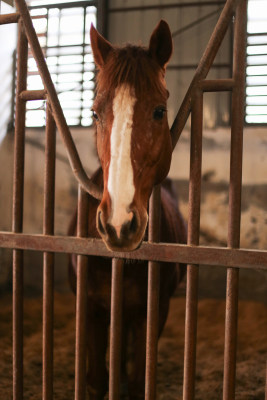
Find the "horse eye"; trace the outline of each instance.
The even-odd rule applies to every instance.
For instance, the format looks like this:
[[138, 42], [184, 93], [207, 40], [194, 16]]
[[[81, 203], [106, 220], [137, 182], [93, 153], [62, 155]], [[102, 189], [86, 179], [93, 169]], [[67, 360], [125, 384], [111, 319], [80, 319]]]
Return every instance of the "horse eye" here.
[[98, 114], [93, 110], [92, 109], [92, 114], [93, 118], [97, 121], [99, 120]]
[[166, 111], [167, 110], [163, 107], [159, 107], [155, 109], [153, 113], [153, 119], [155, 120], [159, 120], [163, 119], [164, 115]]

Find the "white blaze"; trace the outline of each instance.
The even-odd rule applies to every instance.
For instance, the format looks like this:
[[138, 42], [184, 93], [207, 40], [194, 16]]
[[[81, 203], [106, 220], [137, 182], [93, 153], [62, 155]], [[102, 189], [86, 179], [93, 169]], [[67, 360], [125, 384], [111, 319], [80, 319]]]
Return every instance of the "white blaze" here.
[[134, 184], [133, 169], [131, 159], [131, 142], [134, 108], [136, 100], [133, 91], [129, 85], [124, 84], [117, 88], [113, 102], [113, 115], [114, 117], [110, 141], [110, 162], [108, 180], [108, 189], [111, 200], [111, 212], [110, 223], [115, 227], [118, 237], [120, 236], [120, 231], [122, 224], [132, 219], [132, 212], [129, 212], [129, 206], [133, 200], [135, 191]]

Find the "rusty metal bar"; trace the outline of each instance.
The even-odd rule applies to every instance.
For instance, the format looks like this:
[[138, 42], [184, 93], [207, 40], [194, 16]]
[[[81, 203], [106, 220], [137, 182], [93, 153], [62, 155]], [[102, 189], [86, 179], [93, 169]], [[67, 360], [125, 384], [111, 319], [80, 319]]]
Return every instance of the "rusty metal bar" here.
[[223, 5], [226, 3], [223, 1], [218, 0], [216, 1], [204, 1], [200, 3], [192, 1], [194, 2], [176, 3], [166, 4], [144, 5], [140, 6], [124, 7], [112, 7], [108, 9], [108, 12], [112, 13], [123, 12], [142, 11], [146, 11], [163, 9], [182, 8], [192, 7], [207, 6], [216, 6]]
[[[240, 245], [241, 196], [242, 186], [243, 131], [244, 113], [245, 85], [246, 45], [247, 17], [247, 4], [246, 0], [242, 0], [237, 8], [235, 21], [234, 40], [233, 77], [235, 84], [232, 95], [232, 118], [231, 141], [230, 178], [229, 203], [228, 247], [237, 249]], [[226, 306], [225, 327], [224, 366], [223, 400], [235, 399], [236, 352], [237, 338], [239, 270], [237, 269], [227, 269], [227, 276]]]
[[199, 83], [199, 86], [203, 92], [207, 92], [224, 91], [232, 91], [232, 90], [234, 86], [234, 80], [232, 79], [219, 79], [215, 80], [204, 80]]
[[[190, 161], [189, 203], [188, 232], [188, 245], [199, 245], [200, 221], [201, 182], [202, 158], [202, 137], [203, 115], [203, 93], [199, 88], [194, 94], [192, 108], [191, 144]], [[186, 314], [185, 323], [185, 339], [184, 362], [184, 373], [183, 396], [183, 400], [193, 400], [195, 395], [195, 380], [196, 358], [197, 317], [198, 299], [198, 281], [199, 269], [198, 265], [189, 264], [187, 268]]]
[[110, 335], [110, 348], [109, 371], [109, 400], [120, 400], [120, 382], [121, 360], [121, 349], [122, 327], [122, 313], [123, 291], [123, 277], [124, 263], [123, 259], [118, 259], [112, 258], [112, 277], [111, 300], [111, 312]]
[[17, 23], [19, 21], [20, 15], [19, 13], [11, 13], [9, 14], [4, 14], [0, 15], [0, 25], [13, 23]]
[[51, 105], [53, 115], [59, 132], [65, 145], [72, 170], [80, 185], [94, 197], [98, 199], [102, 198], [102, 192], [99, 187], [92, 182], [88, 177], [82, 165], [75, 145], [68, 127], [53, 83], [41, 48], [25, 1], [23, 0], [15, 0], [16, 7], [19, 12], [24, 24], [27, 37], [30, 44], [31, 50], [37, 64], [39, 72], [45, 88], [47, 92], [47, 96]]
[[[87, 328], [87, 307], [88, 295], [87, 291], [88, 269], [88, 258], [84, 255], [77, 255], [77, 279], [76, 302], [76, 335], [75, 358], [75, 400], [84, 400], [86, 393], [86, 366], [87, 344], [86, 334]], [[87, 237], [88, 233], [88, 195], [79, 184], [78, 205], [77, 230], [77, 237]]]
[[[22, 232], [23, 226], [23, 204], [24, 182], [24, 166], [25, 134], [25, 103], [19, 97], [20, 92], [26, 89], [27, 75], [27, 65], [28, 43], [21, 21], [18, 26], [18, 38], [17, 55], [18, 53], [17, 70], [16, 101], [15, 126], [14, 153], [13, 188], [13, 201], [12, 232]], [[13, 253], [13, 400], [21, 400], [23, 397], [23, 252], [20, 250], [14, 250]]]
[[182, 131], [185, 125], [191, 110], [192, 95], [199, 81], [205, 79], [212, 65], [214, 59], [219, 49], [228, 27], [234, 12], [237, 5], [240, 0], [227, 0], [227, 1], [211, 36], [206, 48], [200, 61], [192, 81], [182, 103], [171, 128], [171, 132], [172, 138], [173, 148], [175, 147], [178, 141]]
[[106, 257], [112, 257], [130, 259], [169, 262], [191, 264], [196, 264], [226, 267], [232, 267], [267, 270], [267, 250], [239, 249], [224, 248], [220, 247], [190, 246], [179, 244], [153, 243], [143, 242], [142, 246], [133, 252], [126, 253], [118, 252], [110, 252], [106, 247], [102, 240], [98, 239], [56, 236], [36, 234], [19, 234], [0, 231], [0, 247], [14, 249], [42, 251], [77, 254], [92, 255]]
[[265, 400], [267, 400], [267, 361], [266, 361], [265, 376]]
[[[54, 253], [49, 252], [45, 252], [43, 256], [43, 400], [51, 400], [53, 397], [53, 333], [54, 311]], [[45, 169], [44, 192], [43, 235], [53, 235], [54, 231], [54, 215], [55, 193], [55, 171], [56, 149], [56, 126], [52, 116], [49, 104], [47, 102], [46, 119], [46, 133], [45, 156]]]
[[[145, 400], [156, 400], [157, 369], [157, 355], [159, 314], [159, 300], [160, 278], [160, 266], [158, 262], [153, 261], [149, 261], [148, 268], [148, 283], [147, 306], [147, 325], [146, 348], [146, 369], [145, 392]], [[148, 238], [150, 242], [160, 242], [160, 221], [161, 199], [161, 189], [159, 184], [153, 190], [149, 205], [149, 225]]]
[[40, 100], [46, 100], [46, 91], [44, 90], [26, 90], [20, 93], [20, 98], [25, 101]]

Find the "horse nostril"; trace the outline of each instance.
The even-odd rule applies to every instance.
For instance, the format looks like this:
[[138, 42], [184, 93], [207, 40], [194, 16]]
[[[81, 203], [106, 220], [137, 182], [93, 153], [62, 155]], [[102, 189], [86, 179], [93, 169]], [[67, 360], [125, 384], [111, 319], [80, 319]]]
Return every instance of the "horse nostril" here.
[[135, 233], [137, 229], [138, 225], [137, 218], [135, 213], [133, 213], [133, 216], [129, 226], [129, 232], [131, 233]]
[[98, 228], [100, 232], [104, 235], [106, 234], [106, 232], [102, 223], [101, 216], [101, 211], [99, 211], [98, 214]]

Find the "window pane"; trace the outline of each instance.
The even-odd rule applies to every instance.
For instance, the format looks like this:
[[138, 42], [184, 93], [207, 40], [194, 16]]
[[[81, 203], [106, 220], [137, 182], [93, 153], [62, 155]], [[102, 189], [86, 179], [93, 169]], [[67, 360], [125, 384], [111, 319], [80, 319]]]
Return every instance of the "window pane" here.
[[246, 82], [247, 86], [246, 91], [246, 123], [267, 123], [267, 0], [248, 0], [248, 23], [247, 27], [248, 35], [247, 57]]
[[[36, 8], [30, 11], [32, 15], [39, 15], [42, 17], [34, 19], [35, 28], [39, 36], [39, 40], [44, 50], [48, 67], [53, 81], [55, 85], [68, 124], [73, 125], [77, 124], [87, 126], [92, 124], [91, 110], [95, 84], [94, 82], [95, 68], [89, 42], [89, 32], [91, 23], [96, 24], [96, 7], [90, 5], [85, 1], [83, 6], [79, 1], [79, 7], [67, 6], [68, 1], [59, 1], [55, 2], [51, 0], [32, 0], [31, 5], [40, 5], [40, 8]], [[29, 102], [29, 106], [27, 106], [27, 126], [41, 126], [45, 125], [44, 101], [40, 102]], [[38, 69], [34, 60], [31, 56], [28, 61], [28, 70], [29, 72], [27, 85], [29, 90], [43, 89], [42, 81], [38, 73]]]

